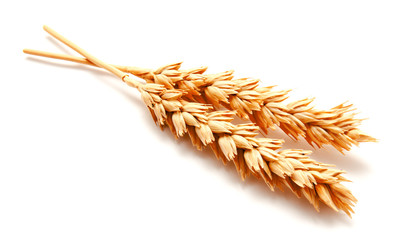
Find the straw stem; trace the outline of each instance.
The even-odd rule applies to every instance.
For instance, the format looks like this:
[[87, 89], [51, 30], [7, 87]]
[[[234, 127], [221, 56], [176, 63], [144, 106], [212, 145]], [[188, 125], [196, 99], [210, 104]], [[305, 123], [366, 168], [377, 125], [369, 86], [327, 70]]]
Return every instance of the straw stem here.
[[[85, 64], [90, 66], [99, 67], [87, 59], [85, 58], [73, 56], [65, 54], [61, 54], [44, 51], [32, 49], [22, 49], [25, 54], [43, 57], [51, 58], [55, 59], [68, 61], [77, 63], [81, 64]], [[142, 74], [145, 72], [150, 71], [149, 69], [131, 66], [130, 67], [126, 66], [110, 64], [121, 71], [126, 72], [130, 72], [133, 74]]]
[[128, 75], [115, 67], [111, 65], [106, 63], [95, 57], [77, 45], [61, 35], [49, 27], [45, 25], [44, 24], [43, 29], [51, 35], [77, 52], [88, 59], [89, 61], [98, 66], [105, 69], [118, 77], [123, 80]]

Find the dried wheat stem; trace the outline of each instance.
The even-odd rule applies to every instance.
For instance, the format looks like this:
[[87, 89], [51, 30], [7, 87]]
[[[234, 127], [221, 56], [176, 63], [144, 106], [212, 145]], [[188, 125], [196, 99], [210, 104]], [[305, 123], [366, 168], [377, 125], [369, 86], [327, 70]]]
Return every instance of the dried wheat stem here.
[[112, 65], [106, 63], [95, 57], [74, 43], [58, 33], [56, 31], [45, 25], [44, 24], [43, 29], [55, 38], [68, 46], [83, 56], [89, 61], [95, 65], [108, 71], [115, 75], [123, 81], [129, 85], [138, 89], [141, 89], [141, 87], [145, 83], [141, 83], [132, 79], [128, 83], [127, 79], [129, 79], [129, 78], [128, 74], [120, 70]]
[[[87, 59], [85, 58], [73, 56], [65, 54], [61, 54], [43, 51], [32, 49], [23, 49], [23, 52], [26, 54], [38, 56], [45, 57], [62, 60], [69, 61], [81, 64], [84, 64], [92, 66], [99, 67], [98, 66]], [[153, 70], [149, 69], [135, 67], [131, 67], [109, 64], [123, 72], [127, 72], [136, 73], [135, 75], [141, 75], [145, 73], [145, 72], [149, 72]]]
[[96, 65], [107, 70], [108, 71], [112, 73], [121, 79], [128, 75], [111, 65], [105, 63], [99, 59], [93, 56], [83, 49], [78, 46], [77, 45], [61, 35], [49, 27], [45, 25], [44, 24], [43, 29], [51, 35], [77, 52], [85, 57], [90, 61]]

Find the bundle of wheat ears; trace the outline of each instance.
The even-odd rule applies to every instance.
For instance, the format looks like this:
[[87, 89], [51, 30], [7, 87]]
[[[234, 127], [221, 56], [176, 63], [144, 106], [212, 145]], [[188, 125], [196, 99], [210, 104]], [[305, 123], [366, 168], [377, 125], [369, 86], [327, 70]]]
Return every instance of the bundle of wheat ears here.
[[[233, 70], [217, 74], [205, 74], [206, 67], [184, 70], [180, 69], [181, 63], [170, 64], [154, 70], [144, 68], [112, 65], [101, 61], [48, 27], [44, 26], [46, 32], [82, 55], [84, 58], [29, 49], [23, 49], [28, 54], [65, 60], [101, 67], [112, 73], [121, 79], [128, 85], [137, 89], [155, 121], [162, 128], [167, 125], [176, 138], [188, 135], [193, 145], [200, 150], [210, 146], [217, 158], [225, 163], [232, 161], [243, 180], [250, 174], [264, 181], [271, 189], [288, 187], [297, 197], [304, 196], [318, 211], [320, 202], [322, 202], [336, 211], [342, 210], [349, 216], [354, 212], [352, 208], [357, 201], [350, 191], [340, 182], [349, 181], [342, 175], [345, 171], [333, 169], [333, 165], [319, 163], [309, 157], [310, 151], [297, 149], [280, 150], [284, 140], [257, 137], [259, 128], [266, 133], [268, 128], [274, 129], [278, 127], [297, 141], [301, 135], [309, 143], [318, 147], [329, 144], [341, 152], [351, 149], [352, 144], [357, 145], [361, 142], [373, 142], [377, 140], [357, 129], [362, 119], [356, 119], [351, 105], [339, 105], [329, 110], [317, 110], [310, 105], [313, 99], [305, 99], [285, 104], [285, 100], [289, 91], [276, 91], [271, 87], [258, 87], [259, 79], [233, 79]], [[235, 115], [249, 122], [242, 124], [231, 123]], [[146, 82], [139, 81], [130, 74], [142, 79]], [[218, 110], [223, 107], [229, 110]]]

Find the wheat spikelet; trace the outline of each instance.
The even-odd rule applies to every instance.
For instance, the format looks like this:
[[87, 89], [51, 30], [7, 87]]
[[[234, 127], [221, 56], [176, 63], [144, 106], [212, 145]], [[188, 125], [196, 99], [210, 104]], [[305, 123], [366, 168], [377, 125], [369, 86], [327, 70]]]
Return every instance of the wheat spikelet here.
[[256, 138], [258, 127], [252, 124], [240, 124], [236, 125], [232, 123], [234, 112], [228, 111], [222, 111], [206, 112], [213, 107], [205, 104], [181, 100], [185, 92], [172, 89], [167, 89], [161, 85], [152, 83], [141, 85], [131, 78], [125, 78], [125, 82], [130, 86], [137, 87], [155, 122], [162, 127], [166, 124], [177, 138], [188, 134], [194, 146], [201, 150], [204, 146], [210, 146], [217, 158], [221, 159], [225, 165], [229, 161], [233, 162], [242, 179], [246, 178], [250, 173], [256, 177], [264, 180], [273, 191], [275, 186], [281, 189], [286, 186], [299, 197], [303, 196], [318, 210], [320, 201], [337, 211], [342, 210], [350, 216], [353, 211], [351, 207], [356, 200], [348, 189], [340, 183], [347, 180], [342, 175], [343, 171], [331, 169], [331, 165], [321, 164], [309, 158], [309, 151], [299, 150], [288, 150], [278, 151], [281, 147], [283, 141], [266, 138]]

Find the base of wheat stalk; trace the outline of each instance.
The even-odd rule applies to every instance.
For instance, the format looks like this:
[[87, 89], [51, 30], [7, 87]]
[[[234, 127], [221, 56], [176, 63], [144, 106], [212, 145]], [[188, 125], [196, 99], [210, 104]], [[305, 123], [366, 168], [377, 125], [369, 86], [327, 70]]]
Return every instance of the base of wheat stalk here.
[[[168, 126], [176, 137], [189, 136], [194, 146], [201, 150], [205, 147], [210, 147], [218, 158], [225, 163], [232, 161], [243, 180], [250, 174], [264, 181], [273, 191], [276, 186], [282, 190], [285, 186], [299, 197], [304, 196], [318, 211], [320, 201], [336, 211], [341, 210], [350, 216], [353, 211], [352, 207], [357, 200], [347, 188], [340, 183], [348, 180], [342, 176], [345, 171], [333, 169], [331, 165], [319, 163], [309, 158], [310, 151], [294, 149], [280, 150], [283, 141], [273, 139], [257, 137], [258, 126], [251, 123], [237, 125], [232, 123], [233, 117], [236, 113], [232, 111], [212, 111], [212, 105], [199, 102], [195, 102], [196, 98], [190, 94], [192, 88], [174, 89], [174, 86], [168, 87], [164, 84], [148, 83], [140, 83], [115, 67], [105, 63], [91, 55], [47, 26], [43, 28], [54, 37], [67, 45], [88, 59], [92, 63], [109, 71], [124, 81], [128, 85], [137, 89], [156, 123], [161, 127]], [[203, 70], [193, 70], [194, 73], [204, 71]], [[218, 74], [214, 79], [223, 75]], [[195, 84], [196, 80], [188, 83]], [[213, 99], [215, 93], [210, 95]], [[176, 75], [175, 70], [171, 75]]]

